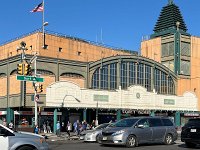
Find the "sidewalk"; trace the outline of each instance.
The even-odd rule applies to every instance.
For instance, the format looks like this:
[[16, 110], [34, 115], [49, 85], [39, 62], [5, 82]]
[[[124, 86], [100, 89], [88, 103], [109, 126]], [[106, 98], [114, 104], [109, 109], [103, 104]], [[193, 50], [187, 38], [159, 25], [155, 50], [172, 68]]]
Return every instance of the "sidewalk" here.
[[54, 141], [69, 140], [79, 140], [79, 138], [76, 134], [72, 132], [71, 131], [70, 136], [69, 138], [66, 132], [61, 132], [61, 136], [58, 137], [56, 134], [52, 133], [40, 133], [40, 135], [45, 136], [46, 136], [46, 140], [49, 141]]

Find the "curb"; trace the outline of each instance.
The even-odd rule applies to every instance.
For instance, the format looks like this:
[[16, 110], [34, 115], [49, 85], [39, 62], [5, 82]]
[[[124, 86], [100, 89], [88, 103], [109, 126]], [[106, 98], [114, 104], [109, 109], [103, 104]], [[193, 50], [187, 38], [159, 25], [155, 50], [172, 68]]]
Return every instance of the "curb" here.
[[66, 141], [75, 140], [79, 140], [79, 137], [74, 135], [70, 136], [70, 138], [63, 136], [58, 137], [57, 135], [53, 134], [39, 134], [45, 137], [46, 141]]

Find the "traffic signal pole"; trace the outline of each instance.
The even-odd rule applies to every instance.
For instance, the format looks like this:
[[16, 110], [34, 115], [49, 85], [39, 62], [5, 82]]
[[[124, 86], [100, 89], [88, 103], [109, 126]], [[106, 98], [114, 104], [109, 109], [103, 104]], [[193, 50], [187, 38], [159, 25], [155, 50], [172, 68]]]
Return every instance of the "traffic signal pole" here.
[[[36, 97], [37, 93], [36, 88], [34, 88], [35, 90], [34, 95], [35, 109], [35, 125], [38, 125], [38, 120], [37, 122], [38, 118], [37, 111], [38, 113], [37, 108], [38, 107], [37, 104]], [[37, 55], [34, 61], [34, 74], [35, 78], [37, 74], [37, 65], [36, 61], [37, 59]]]
[[[22, 50], [21, 57], [21, 64], [18, 64], [17, 69], [18, 70], [17, 73], [23, 76], [19, 77], [21, 76], [18, 77], [17, 75], [17, 80], [24, 80], [24, 77], [24, 76], [29, 77], [29, 80], [25, 80], [28, 81], [33, 81], [34, 89], [34, 94], [35, 110], [35, 125], [38, 125], [38, 112], [37, 108], [38, 106], [36, 98], [37, 96], [37, 88], [36, 83], [39, 82], [43, 82], [43, 79], [41, 78], [37, 78], [37, 54], [34, 55], [31, 59], [29, 64], [27, 63], [26, 58], [25, 51], [29, 49], [26, 48], [26, 44], [23, 40], [20, 44], [20, 47], [17, 48], [17, 52], [18, 50]], [[30, 63], [31, 65], [34, 61], [34, 79], [36, 80], [32, 80], [31, 76], [27, 76], [30, 75], [31, 69]], [[22, 91], [22, 100], [24, 97], [24, 81], [20, 82], [22, 83], [23, 90]], [[43, 86], [41, 86], [41, 93], [43, 90]], [[19, 78], [23, 77], [22, 79]], [[23, 62], [26, 61], [26, 63]], [[22, 106], [21, 103], [20, 106]]]

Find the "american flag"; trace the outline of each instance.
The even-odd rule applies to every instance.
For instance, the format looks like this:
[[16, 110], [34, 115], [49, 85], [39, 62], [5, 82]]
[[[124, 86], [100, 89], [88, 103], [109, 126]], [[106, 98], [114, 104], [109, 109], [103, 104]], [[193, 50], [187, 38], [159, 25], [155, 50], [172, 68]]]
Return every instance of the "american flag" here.
[[39, 5], [34, 8], [31, 12], [42, 12], [44, 10], [43, 3], [40, 3]]

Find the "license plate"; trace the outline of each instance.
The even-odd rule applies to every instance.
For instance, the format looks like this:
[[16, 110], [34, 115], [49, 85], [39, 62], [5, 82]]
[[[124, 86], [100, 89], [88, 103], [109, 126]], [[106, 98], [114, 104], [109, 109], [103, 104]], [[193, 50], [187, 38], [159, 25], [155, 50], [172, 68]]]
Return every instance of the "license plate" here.
[[103, 140], [107, 140], [107, 137], [103, 137]]
[[196, 132], [196, 129], [191, 129], [190, 132]]

